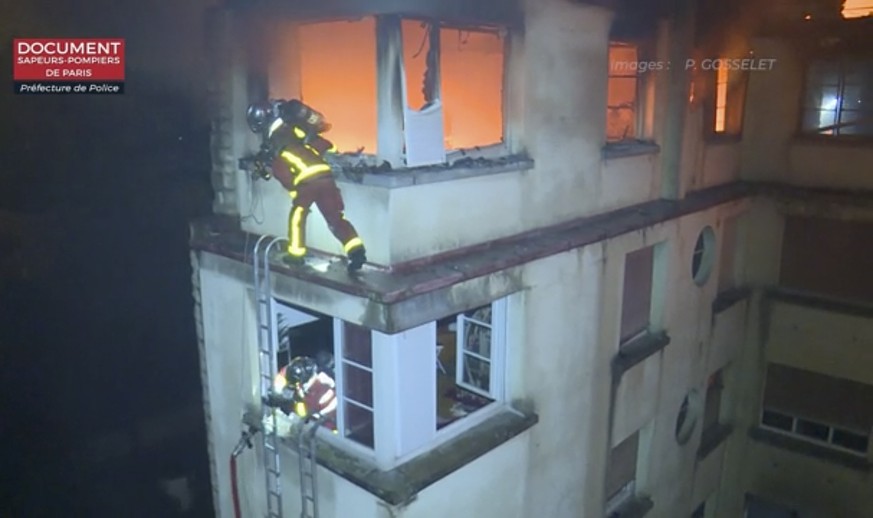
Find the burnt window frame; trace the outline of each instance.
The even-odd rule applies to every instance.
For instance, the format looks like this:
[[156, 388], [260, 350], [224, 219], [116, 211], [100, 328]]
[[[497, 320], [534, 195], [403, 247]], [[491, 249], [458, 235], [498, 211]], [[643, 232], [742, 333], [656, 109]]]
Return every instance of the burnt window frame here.
[[[445, 148], [447, 164], [452, 162], [450, 155], [475, 156], [485, 149], [497, 149], [499, 156], [509, 156], [512, 152], [508, 138], [509, 127], [507, 113], [507, 94], [509, 90], [508, 77], [511, 55], [511, 46], [514, 33], [511, 27], [498, 24], [466, 24], [449, 20], [419, 16], [398, 16], [401, 42], [400, 61], [404, 61], [402, 42], [403, 22], [411, 22], [420, 23], [427, 26], [430, 32], [426, 50], [428, 57], [432, 62], [426, 72], [433, 70], [431, 78], [432, 84], [428, 85], [426, 77], [424, 90], [429, 90], [430, 97], [425, 93], [425, 100], [428, 104], [436, 100], [442, 101], [444, 89], [442, 81], [445, 77], [442, 68], [442, 31], [453, 30], [475, 33], [497, 33], [502, 41], [502, 55], [500, 95], [501, 136], [498, 142], [476, 144], [471, 147]], [[401, 98], [400, 101], [405, 108], [409, 98]], [[407, 93], [400, 91], [396, 93], [402, 97]], [[405, 165], [399, 169], [408, 169]], [[411, 85], [407, 83], [407, 91]], [[400, 137], [405, 140], [405, 134]], [[443, 127], [444, 137], [446, 129]]]
[[[630, 144], [655, 145], [654, 128], [647, 127], [646, 120], [648, 90], [656, 86], [654, 74], [664, 72], [662, 63], [654, 59], [654, 42], [652, 37], [621, 37], [616, 35], [610, 37], [607, 49], [607, 94], [604, 118], [604, 147], [608, 149], [622, 147]], [[611, 108], [609, 104], [609, 80], [616, 78], [620, 79], [632, 77], [636, 80], [635, 89], [633, 115], [634, 136], [620, 139], [610, 139], [608, 131], [609, 112]], [[628, 46], [636, 48], [636, 69], [633, 76], [613, 72], [613, 65], [610, 56], [612, 47]], [[655, 68], [638, 71], [639, 63], [651, 64]]]

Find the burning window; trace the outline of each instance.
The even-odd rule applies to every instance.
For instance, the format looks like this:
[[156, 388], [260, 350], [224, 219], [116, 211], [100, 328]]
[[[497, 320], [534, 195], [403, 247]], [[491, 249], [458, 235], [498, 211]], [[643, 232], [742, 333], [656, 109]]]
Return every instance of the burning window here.
[[504, 45], [503, 39], [497, 32], [481, 32], [443, 28], [440, 37], [442, 92], [445, 105], [446, 143], [448, 149], [460, 149], [498, 143], [503, 139], [503, 93]]
[[376, 32], [374, 18], [365, 18], [360, 20], [302, 24], [282, 24], [273, 34], [273, 58], [270, 67], [270, 94], [274, 97], [300, 97], [303, 101], [324, 114], [333, 127], [325, 136], [337, 145], [340, 152], [353, 152], [361, 148], [368, 153], [376, 153], [377, 129]]
[[742, 128], [742, 123], [745, 100], [745, 90], [748, 76], [746, 72], [738, 70], [730, 70], [726, 64], [730, 61], [726, 59], [717, 61], [721, 64], [715, 72], [715, 89], [712, 130], [715, 134], [740, 136]]
[[407, 89], [407, 106], [417, 111], [434, 101], [441, 101], [444, 121], [444, 144], [446, 149], [463, 149], [500, 143], [503, 139], [504, 37], [496, 31], [456, 29], [412, 20], [404, 20], [402, 24], [403, 42], [403, 59]]
[[873, 60], [832, 60], [813, 63], [808, 70], [806, 80], [806, 92], [802, 127], [804, 132], [833, 136], [853, 135], [858, 136], [873, 136]]
[[622, 43], [611, 43], [609, 51], [608, 97], [607, 106], [607, 142], [615, 142], [637, 138], [638, 85], [639, 81], [638, 62], [638, 48], [634, 45]]
[[842, 16], [845, 18], [855, 18], [873, 16], [873, 1], [869, 0], [845, 0], [842, 9]]

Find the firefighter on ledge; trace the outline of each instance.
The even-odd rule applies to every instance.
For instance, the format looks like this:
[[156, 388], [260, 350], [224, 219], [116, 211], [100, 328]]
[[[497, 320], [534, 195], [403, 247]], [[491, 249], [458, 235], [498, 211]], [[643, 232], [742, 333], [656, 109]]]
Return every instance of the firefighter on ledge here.
[[284, 260], [289, 265], [302, 264], [307, 251], [305, 241], [305, 225], [312, 203], [316, 204], [333, 234], [341, 243], [349, 261], [348, 268], [350, 272], [360, 270], [366, 261], [365, 248], [354, 227], [344, 216], [344, 203], [340, 191], [333, 178], [331, 167], [324, 158], [325, 153], [335, 151], [335, 146], [321, 135], [332, 127], [320, 113], [297, 100], [254, 103], [247, 110], [247, 121], [252, 131], [260, 135], [264, 142], [261, 150], [267, 150], [272, 175], [289, 191], [292, 201], [288, 226], [288, 255]]
[[320, 369], [314, 359], [307, 357], [295, 357], [286, 367], [282, 368], [275, 378], [274, 383], [274, 390], [276, 394], [270, 404], [278, 407], [288, 414], [294, 413], [305, 422], [320, 422], [336, 434], [336, 409], [338, 404], [335, 392], [336, 388], [334, 380]]

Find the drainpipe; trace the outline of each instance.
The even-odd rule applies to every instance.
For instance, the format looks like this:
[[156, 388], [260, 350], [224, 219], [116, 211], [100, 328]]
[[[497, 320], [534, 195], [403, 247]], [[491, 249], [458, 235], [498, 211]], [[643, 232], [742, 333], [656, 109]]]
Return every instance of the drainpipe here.
[[251, 427], [248, 431], [243, 431], [239, 441], [235, 447], [231, 454], [229, 463], [230, 467], [231, 487], [234, 514], [234, 518], [242, 518], [238, 486], [237, 463], [237, 459], [246, 448], [251, 449], [253, 446], [251, 440], [257, 431]]

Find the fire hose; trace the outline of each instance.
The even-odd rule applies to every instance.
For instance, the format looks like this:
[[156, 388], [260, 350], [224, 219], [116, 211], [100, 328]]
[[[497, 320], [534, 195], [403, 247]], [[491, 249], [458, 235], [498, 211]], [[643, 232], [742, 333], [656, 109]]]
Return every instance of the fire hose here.
[[231, 486], [234, 516], [236, 518], [242, 518], [239, 494], [237, 470], [237, 459], [246, 448], [251, 449], [253, 446], [251, 440], [258, 431], [251, 427], [249, 430], [243, 431], [239, 441], [232, 452], [230, 458], [230, 468]]

